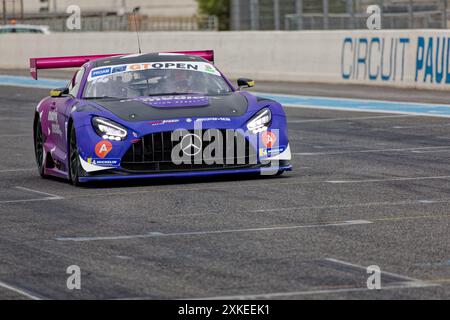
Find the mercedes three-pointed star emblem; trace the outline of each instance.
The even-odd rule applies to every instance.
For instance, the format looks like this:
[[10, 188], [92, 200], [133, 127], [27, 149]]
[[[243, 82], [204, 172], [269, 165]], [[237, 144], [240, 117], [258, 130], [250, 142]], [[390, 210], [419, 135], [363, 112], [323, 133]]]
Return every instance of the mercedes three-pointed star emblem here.
[[184, 136], [181, 142], [181, 148], [184, 154], [188, 156], [194, 156], [201, 152], [202, 148], [202, 141], [201, 137], [195, 134], [189, 134], [185, 136]]

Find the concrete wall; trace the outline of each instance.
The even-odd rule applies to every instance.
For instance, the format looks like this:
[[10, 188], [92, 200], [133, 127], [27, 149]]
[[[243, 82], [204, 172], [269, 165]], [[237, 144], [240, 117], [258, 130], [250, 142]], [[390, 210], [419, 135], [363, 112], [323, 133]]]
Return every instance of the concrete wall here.
[[[144, 33], [140, 35], [144, 52], [199, 49], [214, 49], [216, 53], [216, 65], [231, 77], [245, 76], [260, 80], [336, 83], [348, 83], [447, 90], [450, 88], [450, 68], [449, 63], [450, 31], [434, 30], [427, 30], [387, 31], [315, 31], [291, 32], [176, 32]], [[26, 68], [30, 57], [109, 53], [136, 52], [136, 39], [134, 33], [62, 33], [49, 36], [33, 35], [0, 35], [0, 68]]]

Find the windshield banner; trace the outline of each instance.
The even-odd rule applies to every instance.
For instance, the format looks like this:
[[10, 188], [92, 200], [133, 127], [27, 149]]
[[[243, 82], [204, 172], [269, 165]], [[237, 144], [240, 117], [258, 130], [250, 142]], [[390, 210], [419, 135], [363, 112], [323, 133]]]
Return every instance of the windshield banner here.
[[167, 61], [165, 62], [161, 62], [139, 63], [118, 65], [101, 67], [96, 68], [92, 69], [89, 75], [88, 81], [109, 76], [114, 74], [118, 74], [127, 72], [131, 72], [149, 70], [159, 70], [157, 69], [166, 70], [184, 70], [202, 72], [218, 76], [220, 76], [219, 72], [212, 64], [205, 62], [193, 62], [175, 61], [171, 62]]

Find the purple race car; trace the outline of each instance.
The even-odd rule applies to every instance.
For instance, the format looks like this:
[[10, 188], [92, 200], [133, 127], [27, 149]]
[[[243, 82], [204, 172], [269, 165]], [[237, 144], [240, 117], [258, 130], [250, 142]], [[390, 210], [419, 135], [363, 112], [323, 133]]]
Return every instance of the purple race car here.
[[252, 87], [255, 83], [248, 79], [239, 79], [237, 90], [214, 65], [213, 51], [191, 51], [186, 52], [46, 58], [30, 58], [30, 72], [36, 80], [38, 69], [68, 68], [79, 68], [66, 88], [51, 90], [51, 96], [44, 99], [37, 106], [34, 121], [34, 141], [36, 158], [39, 172], [42, 177], [49, 175], [65, 178], [77, 185], [87, 181], [139, 178], [201, 176], [224, 174], [254, 173], [278, 175], [291, 169], [291, 155], [288, 138], [285, 113], [279, 103], [240, 90], [245, 87]]

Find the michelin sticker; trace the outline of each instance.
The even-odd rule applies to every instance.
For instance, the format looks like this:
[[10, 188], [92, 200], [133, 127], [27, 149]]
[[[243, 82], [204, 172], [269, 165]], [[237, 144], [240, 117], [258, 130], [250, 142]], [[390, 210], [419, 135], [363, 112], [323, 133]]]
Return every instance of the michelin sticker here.
[[156, 70], [184, 70], [202, 72], [219, 76], [221, 75], [219, 71], [211, 64], [206, 62], [194, 62], [175, 61], [171, 62], [164, 62], [142, 63], [136, 63], [132, 64], [120, 65], [108, 67], [101, 67], [92, 69], [89, 75], [88, 81], [100, 77], [105, 77], [114, 74], [136, 71], [149, 70], [155, 69]]
[[264, 157], [271, 157], [275, 155], [279, 154], [285, 151], [286, 148], [283, 145], [282, 147], [272, 148], [261, 148], [259, 151], [259, 155], [261, 158]]
[[94, 165], [104, 167], [119, 167], [120, 165], [121, 160], [119, 159], [108, 159], [92, 158], [88, 158], [88, 163]]

